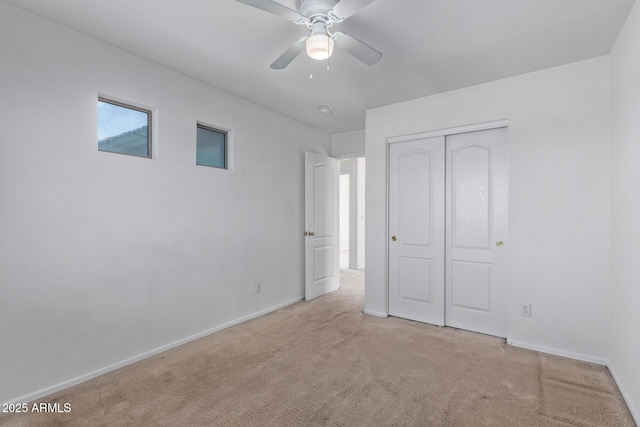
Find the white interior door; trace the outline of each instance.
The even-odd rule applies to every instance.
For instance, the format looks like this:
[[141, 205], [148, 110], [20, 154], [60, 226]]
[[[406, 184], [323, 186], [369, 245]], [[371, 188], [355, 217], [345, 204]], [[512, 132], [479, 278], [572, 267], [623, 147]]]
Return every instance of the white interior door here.
[[508, 218], [508, 177], [507, 128], [494, 129], [390, 144], [389, 166], [389, 314], [436, 325], [446, 325], [502, 337], [507, 335], [506, 260], [505, 246]]
[[445, 197], [445, 137], [436, 137], [427, 139], [391, 144], [389, 156], [389, 201], [389, 314], [400, 317], [438, 325], [444, 325], [445, 257], [444, 229]]
[[446, 136], [447, 153], [446, 182], [447, 201], [446, 214], [446, 325], [502, 337], [507, 336], [506, 272], [506, 252], [504, 246], [506, 239], [508, 212], [508, 183], [507, 128], [501, 128]]
[[305, 152], [305, 299], [311, 299], [329, 292], [336, 290], [340, 287], [339, 268], [339, 179], [340, 169], [339, 160], [310, 152]]

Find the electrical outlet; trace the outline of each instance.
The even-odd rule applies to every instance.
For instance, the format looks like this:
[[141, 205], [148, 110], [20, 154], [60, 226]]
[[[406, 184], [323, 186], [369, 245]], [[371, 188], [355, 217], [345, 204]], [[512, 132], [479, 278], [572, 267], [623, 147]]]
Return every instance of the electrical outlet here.
[[522, 303], [520, 306], [520, 315], [523, 316], [527, 317], [531, 317], [531, 304], [527, 303]]
[[256, 285], [256, 293], [260, 293], [262, 289], [262, 287], [261, 282], [257, 282]]

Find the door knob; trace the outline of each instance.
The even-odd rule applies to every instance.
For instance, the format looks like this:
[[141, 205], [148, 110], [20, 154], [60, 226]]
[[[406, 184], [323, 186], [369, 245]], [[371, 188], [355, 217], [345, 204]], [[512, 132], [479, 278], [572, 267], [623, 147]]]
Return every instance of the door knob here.
[[501, 241], [498, 241], [497, 240], [496, 245], [498, 248], [502, 248], [504, 246], [504, 242], [500, 240]]
[[392, 241], [394, 241], [394, 243], [397, 239], [397, 238], [395, 235], [391, 237]]
[[313, 231], [309, 231], [308, 234], [310, 236], [315, 236], [315, 233]]

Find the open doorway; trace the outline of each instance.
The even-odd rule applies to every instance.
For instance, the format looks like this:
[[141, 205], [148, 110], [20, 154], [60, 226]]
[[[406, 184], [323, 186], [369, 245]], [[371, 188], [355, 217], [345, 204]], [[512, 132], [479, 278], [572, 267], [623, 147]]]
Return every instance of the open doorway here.
[[341, 174], [340, 177], [340, 253], [340, 269], [349, 269], [349, 252], [350, 244], [349, 240], [350, 236], [350, 205], [349, 201], [350, 197], [350, 174]]
[[365, 191], [365, 158], [340, 160], [340, 269], [365, 270], [364, 257]]

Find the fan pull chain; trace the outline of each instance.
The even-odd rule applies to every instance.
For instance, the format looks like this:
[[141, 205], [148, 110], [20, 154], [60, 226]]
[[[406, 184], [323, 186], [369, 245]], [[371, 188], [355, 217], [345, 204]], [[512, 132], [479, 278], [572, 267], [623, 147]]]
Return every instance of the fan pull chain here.
[[313, 79], [313, 59], [310, 58], [310, 79]]

